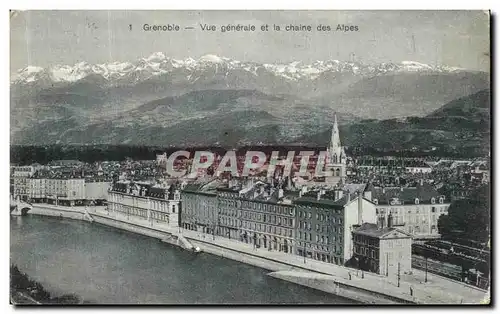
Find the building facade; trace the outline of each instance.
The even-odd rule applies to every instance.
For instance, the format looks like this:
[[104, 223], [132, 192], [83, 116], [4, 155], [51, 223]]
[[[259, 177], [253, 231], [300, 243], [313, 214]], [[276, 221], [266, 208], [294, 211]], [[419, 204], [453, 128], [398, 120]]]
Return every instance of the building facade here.
[[243, 186], [239, 184], [231, 184], [223, 186], [211, 185], [216, 187], [215, 191], [203, 186], [188, 183], [182, 192], [182, 202], [181, 227], [194, 230], [212, 234], [215, 229], [215, 235], [237, 240], [247, 243], [256, 247], [284, 252], [288, 254], [294, 254], [295, 218], [295, 209], [282, 190], [262, 182], [254, 183], [250, 182]]
[[88, 200], [94, 201], [107, 200], [108, 196], [108, 192], [112, 185], [112, 183], [111, 182], [101, 181], [94, 181], [86, 180], [85, 183], [85, 199]]
[[213, 182], [204, 184], [187, 184], [181, 191], [182, 208], [181, 215], [181, 226], [186, 229], [198, 231], [203, 233], [214, 234], [218, 223], [218, 207], [217, 194], [215, 189], [218, 184], [217, 180]]
[[293, 205], [286, 201], [283, 189], [273, 187], [260, 182], [251, 188], [241, 191], [240, 197], [237, 202], [238, 208], [237, 214], [240, 230], [240, 236], [242, 241], [265, 249], [283, 252], [289, 254], [294, 254], [295, 212]]
[[397, 276], [398, 272], [402, 274], [411, 272], [412, 252], [412, 239], [411, 235], [391, 226], [383, 227], [382, 222], [378, 224], [364, 223], [352, 232], [353, 244], [353, 258], [358, 268], [364, 270], [387, 276]]
[[[54, 179], [48, 178], [46, 179], [41, 179], [46, 181], [44, 183], [40, 182], [40, 187], [45, 187], [45, 198], [47, 202], [58, 205], [62, 205], [71, 206], [76, 205], [83, 204], [85, 200], [85, 179], [69, 178]], [[37, 183], [34, 185], [38, 187]]]
[[217, 221], [216, 234], [231, 239], [241, 239], [240, 221], [238, 215], [240, 205], [241, 207], [241, 202], [239, 199], [239, 187], [235, 186], [230, 188], [217, 188], [217, 198], [218, 216]]
[[375, 187], [366, 192], [368, 196], [376, 206], [377, 217], [384, 219], [386, 226], [388, 223], [388, 216], [392, 214], [394, 226], [411, 235], [415, 238], [419, 238], [423, 239], [440, 237], [437, 224], [438, 220], [441, 215], [447, 215], [450, 204], [446, 199], [444, 195], [440, 195], [433, 187], [427, 184], [420, 183], [415, 187]]
[[171, 227], [179, 227], [180, 196], [180, 192], [172, 187], [158, 187], [148, 183], [116, 182], [112, 187], [108, 193], [108, 210], [117, 213], [131, 217], [129, 216], [139, 217], [146, 220], [152, 224], [158, 223], [165, 224]]
[[11, 170], [11, 175], [15, 177], [29, 177], [33, 176], [36, 170], [36, 168], [32, 166], [13, 166]]
[[13, 195], [16, 199], [27, 200], [30, 194], [31, 194], [30, 187], [31, 189], [30, 182], [30, 177], [16, 176], [12, 178], [13, 184]]
[[31, 193], [30, 179], [34, 174], [36, 170], [34, 166], [12, 166], [11, 169], [11, 180], [13, 197], [19, 199], [27, 201]]
[[376, 219], [374, 204], [359, 194], [354, 194], [339, 189], [332, 191], [314, 191], [305, 193], [293, 202], [297, 212], [296, 245], [297, 250], [295, 254], [339, 265], [343, 265], [352, 257], [352, 242], [351, 233], [355, 225], [365, 222], [374, 222]]

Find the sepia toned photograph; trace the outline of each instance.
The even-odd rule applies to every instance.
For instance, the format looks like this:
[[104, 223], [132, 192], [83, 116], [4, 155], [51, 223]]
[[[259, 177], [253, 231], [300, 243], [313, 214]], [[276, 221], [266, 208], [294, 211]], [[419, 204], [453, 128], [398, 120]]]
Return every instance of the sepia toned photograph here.
[[29, 305], [327, 305], [356, 306], [405, 305], [490, 305], [492, 205], [490, 11], [466, 11], [206, 10], [10, 10], [10, 305], [17, 307]]

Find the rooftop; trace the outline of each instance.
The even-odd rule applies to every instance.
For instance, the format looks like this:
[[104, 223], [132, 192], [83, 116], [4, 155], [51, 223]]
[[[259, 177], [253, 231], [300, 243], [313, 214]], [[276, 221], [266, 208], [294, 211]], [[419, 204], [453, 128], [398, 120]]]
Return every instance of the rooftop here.
[[371, 189], [372, 193], [372, 200], [377, 199], [379, 204], [389, 204], [393, 199], [397, 199], [405, 203], [415, 204], [415, 199], [419, 198], [419, 203], [431, 203], [431, 199], [435, 197], [436, 203], [441, 195], [434, 187], [429, 184], [423, 183], [425, 184], [420, 184], [415, 187], [375, 187]]
[[318, 191], [310, 191], [310, 192], [303, 194], [302, 197], [295, 199], [294, 202], [298, 204], [305, 204], [322, 207], [337, 208], [342, 208], [353, 200], [358, 198], [357, 194], [352, 194], [348, 192], [343, 192], [343, 194], [340, 198], [336, 199], [335, 191], [326, 191], [321, 195], [319, 201], [317, 197]]
[[412, 236], [398, 229], [393, 227], [389, 227], [379, 228], [376, 224], [370, 223], [363, 223], [360, 227], [356, 228], [353, 232], [355, 234], [359, 234], [377, 238], [381, 238], [395, 231], [399, 233], [400, 235], [410, 237]]

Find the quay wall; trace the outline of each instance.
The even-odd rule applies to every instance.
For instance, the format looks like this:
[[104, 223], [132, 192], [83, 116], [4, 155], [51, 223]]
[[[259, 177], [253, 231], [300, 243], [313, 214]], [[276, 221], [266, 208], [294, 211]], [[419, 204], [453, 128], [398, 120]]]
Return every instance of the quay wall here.
[[363, 303], [376, 304], [414, 304], [415, 302], [410, 301], [374, 291], [357, 287], [336, 281], [332, 276], [323, 275], [315, 276], [304, 276], [299, 272], [279, 271], [268, 274], [269, 276], [304, 286], [319, 290]]
[[147, 226], [145, 226], [129, 222], [117, 220], [112, 217], [106, 217], [106, 216], [94, 213], [90, 213], [95, 223], [97, 223], [111, 227], [139, 234], [161, 240], [162, 240], [171, 234], [165, 232], [156, 230]]
[[211, 243], [206, 242], [192, 237], [186, 236], [186, 240], [187, 239], [196, 247], [200, 247], [201, 251], [225, 258], [231, 259], [240, 262], [254, 266], [271, 271], [277, 271], [287, 269], [292, 269], [293, 265], [288, 267], [282, 263], [278, 262], [256, 255], [252, 255], [245, 252]]
[[84, 216], [85, 214], [84, 209], [80, 209], [72, 207], [73, 208], [66, 208], [62, 206], [58, 206], [47, 204], [32, 204], [32, 209], [27, 214], [47, 216], [59, 217], [77, 220], [85, 220]]

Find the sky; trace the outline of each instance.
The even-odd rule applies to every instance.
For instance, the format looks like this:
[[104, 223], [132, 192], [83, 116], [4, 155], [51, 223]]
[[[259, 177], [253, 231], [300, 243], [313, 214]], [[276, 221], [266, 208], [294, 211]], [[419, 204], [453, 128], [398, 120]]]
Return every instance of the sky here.
[[[10, 17], [11, 34], [10, 69], [11, 73], [29, 65], [45, 67], [58, 64], [73, 64], [80, 62], [99, 63], [133, 61], [159, 51], [170, 57], [178, 59], [197, 58], [207, 54], [212, 54], [242, 61], [252, 61], [264, 63], [286, 63], [294, 61], [310, 62], [334, 59], [367, 63], [413, 61], [434, 65], [448, 65], [474, 70], [489, 71], [490, 61], [489, 15], [482, 11], [20, 11]], [[142, 29], [144, 24], [178, 24], [182, 31], [174, 32], [147, 32]], [[256, 32], [231, 32], [221, 33], [219, 26], [228, 24], [256, 25]], [[340, 24], [358, 26], [358, 32], [317, 32], [316, 27], [321, 24], [335, 28]], [[299, 32], [273, 31], [273, 23], [282, 27], [289, 25], [312, 25], [313, 32]], [[217, 32], [201, 31], [199, 24], [210, 24], [218, 26]], [[269, 32], [260, 31], [260, 26], [269, 24]], [[184, 27], [195, 27], [185, 31]]]

